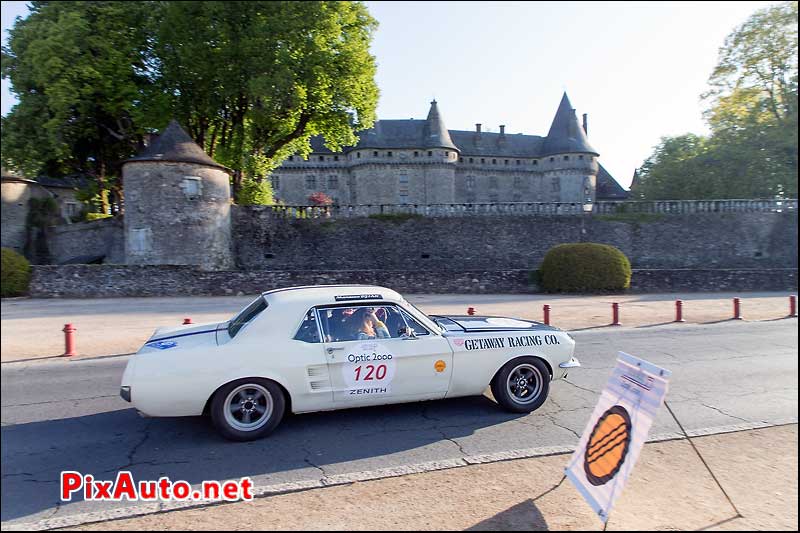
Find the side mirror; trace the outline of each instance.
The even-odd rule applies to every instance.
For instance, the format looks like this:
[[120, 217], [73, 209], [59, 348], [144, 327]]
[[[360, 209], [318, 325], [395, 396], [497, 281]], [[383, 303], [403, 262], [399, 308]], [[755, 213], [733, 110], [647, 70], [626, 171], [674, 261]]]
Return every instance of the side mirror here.
[[399, 333], [401, 337], [411, 339], [416, 338], [416, 335], [411, 327], [406, 326], [399, 328]]

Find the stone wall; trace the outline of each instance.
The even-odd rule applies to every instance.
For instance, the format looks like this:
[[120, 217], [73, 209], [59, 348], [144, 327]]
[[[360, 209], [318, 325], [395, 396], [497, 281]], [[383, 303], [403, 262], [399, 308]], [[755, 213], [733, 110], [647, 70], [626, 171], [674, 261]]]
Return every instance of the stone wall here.
[[352, 270], [356, 269], [425, 270], [484, 270], [537, 269], [547, 250], [558, 244], [584, 241], [610, 244], [619, 248], [630, 258], [633, 268], [659, 269], [704, 268], [724, 269], [797, 267], [797, 213], [744, 212], [738, 213], [700, 213], [679, 215], [493, 216], [436, 218], [420, 217], [387, 219], [373, 218], [327, 219], [281, 219], [270, 208], [234, 206], [232, 210], [232, 227], [237, 267], [249, 270]]
[[92, 221], [49, 227], [48, 244], [53, 264], [59, 264], [77, 257], [91, 257], [104, 256], [104, 263], [121, 264], [125, 263], [124, 246], [124, 232], [122, 218], [108, 218]]
[[[441, 272], [422, 270], [258, 271], [203, 271], [187, 266], [64, 265], [60, 266], [34, 266], [30, 292], [33, 297], [105, 297], [217, 295], [253, 294], [277, 288], [305, 285], [351, 283], [386, 286], [402, 293], [451, 293], [470, 294], [535, 293], [539, 288], [529, 283], [529, 272], [524, 270], [457, 271]], [[791, 269], [713, 270], [709, 269], [647, 270], [633, 270], [631, 292], [665, 292], [775, 290], [797, 291], [797, 268]]]

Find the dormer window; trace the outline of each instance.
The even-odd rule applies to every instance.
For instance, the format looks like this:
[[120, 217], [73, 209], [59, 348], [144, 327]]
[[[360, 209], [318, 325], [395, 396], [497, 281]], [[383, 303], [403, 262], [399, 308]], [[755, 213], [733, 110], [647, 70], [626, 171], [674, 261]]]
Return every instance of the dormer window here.
[[432, 151], [428, 151], [428, 157], [432, 157], [433, 152]]
[[567, 155], [565, 155], [564, 158], [565, 161], [568, 161], [569, 160], [569, 156]]
[[376, 151], [373, 152], [373, 157], [378, 157], [378, 152]]
[[554, 162], [554, 157], [550, 157], [549, 160], [550, 162]]
[[324, 156], [319, 156], [319, 161], [324, 161]]
[[387, 153], [387, 157], [391, 157], [393, 156], [393, 152], [392, 151], [388, 151]]

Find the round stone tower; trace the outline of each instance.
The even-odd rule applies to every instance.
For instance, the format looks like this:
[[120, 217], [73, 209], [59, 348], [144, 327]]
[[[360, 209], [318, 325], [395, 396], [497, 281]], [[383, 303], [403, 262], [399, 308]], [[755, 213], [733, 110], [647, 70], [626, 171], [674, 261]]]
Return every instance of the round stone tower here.
[[565, 92], [542, 148], [542, 169], [545, 182], [558, 178], [560, 202], [594, 203], [596, 197], [597, 177], [599, 167], [597, 162], [598, 152], [589, 144], [585, 127], [579, 123], [576, 113]]
[[126, 263], [136, 265], [195, 265], [206, 270], [225, 270], [234, 268], [231, 239], [229, 170], [215, 162], [193, 141], [174, 119], [153, 142], [139, 155], [125, 162], [122, 168], [125, 206], [124, 217]]

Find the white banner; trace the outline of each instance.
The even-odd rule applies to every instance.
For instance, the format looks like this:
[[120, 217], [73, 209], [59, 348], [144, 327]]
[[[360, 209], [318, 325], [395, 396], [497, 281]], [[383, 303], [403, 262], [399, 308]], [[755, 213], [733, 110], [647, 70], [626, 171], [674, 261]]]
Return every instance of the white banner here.
[[619, 352], [619, 357], [610, 379], [600, 398], [566, 470], [567, 476], [602, 520], [606, 522], [613, 504], [619, 496], [637, 460], [654, 418], [666, 395], [671, 372], [623, 352]]

